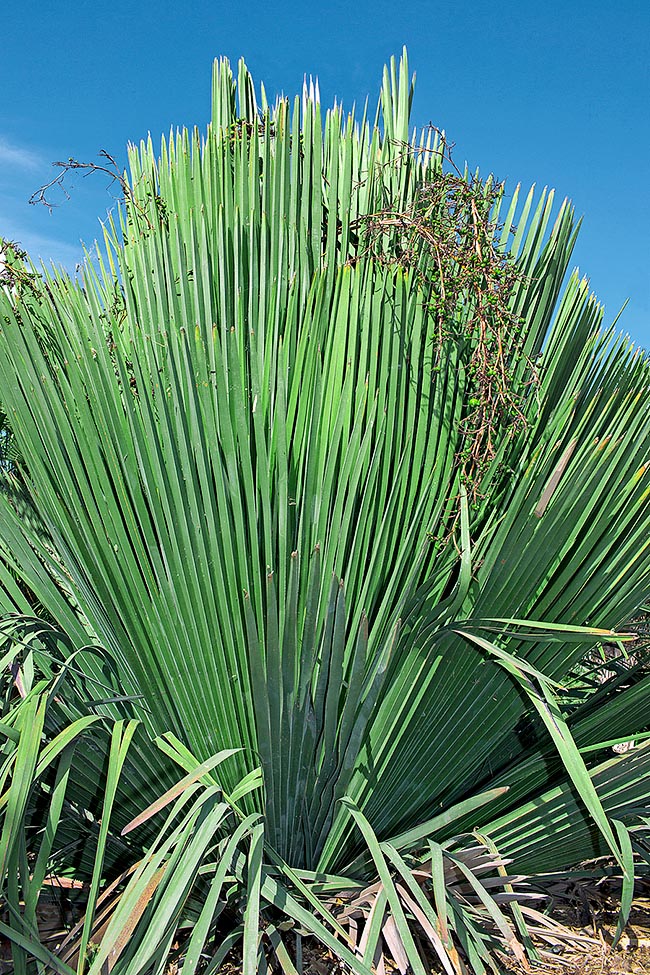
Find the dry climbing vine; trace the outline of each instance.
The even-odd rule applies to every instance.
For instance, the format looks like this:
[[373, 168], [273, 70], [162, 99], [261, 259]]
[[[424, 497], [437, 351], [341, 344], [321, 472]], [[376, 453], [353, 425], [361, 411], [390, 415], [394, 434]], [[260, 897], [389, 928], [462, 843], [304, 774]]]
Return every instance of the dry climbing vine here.
[[115, 158], [105, 150], [100, 150], [99, 157], [102, 163], [82, 162], [71, 157], [66, 161], [54, 161], [51, 166], [59, 170], [56, 176], [42, 186], [31, 195], [28, 202], [32, 205], [43, 205], [51, 212], [56, 205], [53, 201], [51, 194], [55, 188], [62, 192], [66, 199], [70, 199], [70, 195], [65, 185], [65, 179], [70, 173], [81, 172], [85, 178], [92, 174], [102, 174], [110, 179], [111, 183], [117, 183], [121, 193], [121, 197], [128, 205], [128, 213], [130, 221], [136, 216], [142, 220], [146, 230], [153, 230], [154, 226], [147, 211], [152, 202], [157, 220], [164, 224], [168, 221], [165, 202], [160, 195], [151, 189], [145, 189], [145, 199], [142, 203], [129, 185]]
[[473, 502], [479, 501], [481, 480], [494, 459], [503, 431], [512, 436], [527, 425], [523, 405], [528, 386], [535, 382], [533, 363], [528, 363], [525, 380], [518, 378], [522, 353], [521, 322], [512, 310], [512, 292], [523, 277], [513, 258], [498, 248], [496, 241], [499, 228], [493, 216], [495, 204], [503, 192], [502, 185], [463, 174], [453, 164], [450, 151], [441, 140], [443, 158], [452, 164], [450, 169], [443, 168], [423, 184], [414, 203], [403, 211], [391, 206], [355, 221], [365, 238], [365, 250], [384, 263], [396, 264], [414, 271], [421, 278], [429, 311], [434, 319], [437, 338], [434, 351], [437, 369], [450, 340], [461, 344], [467, 377], [467, 394], [457, 461]]
[[28, 267], [28, 254], [16, 241], [0, 238], [0, 284], [12, 289], [18, 294], [26, 287], [33, 289], [34, 282], [41, 277]]

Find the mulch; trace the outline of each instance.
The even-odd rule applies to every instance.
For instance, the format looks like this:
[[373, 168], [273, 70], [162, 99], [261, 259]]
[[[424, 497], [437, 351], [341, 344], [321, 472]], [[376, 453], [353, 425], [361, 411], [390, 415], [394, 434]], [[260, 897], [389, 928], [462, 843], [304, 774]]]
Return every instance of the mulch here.
[[[611, 948], [617, 921], [616, 904], [620, 891], [615, 884], [599, 885], [596, 897], [593, 889], [585, 896], [563, 899], [554, 905], [551, 916], [584, 940], [590, 939], [590, 943], [580, 945], [569, 941], [550, 950], [546, 947], [542, 963], [531, 965], [529, 972], [533, 975], [650, 975], [650, 883], [646, 880], [637, 886], [637, 892], [626, 929], [616, 948]], [[305, 939], [303, 951], [303, 975], [344, 975], [346, 970], [319, 944]], [[12, 971], [10, 948], [0, 937], [0, 975], [9, 975]], [[233, 952], [225, 961], [220, 970], [220, 975], [241, 975], [240, 959]], [[45, 937], [60, 924], [60, 915], [49, 917], [46, 909], [38, 924]], [[503, 975], [526, 975], [524, 968], [509, 957], [503, 956]], [[386, 975], [398, 975], [397, 971], [386, 966]], [[181, 973], [182, 967], [175, 964], [176, 972]]]

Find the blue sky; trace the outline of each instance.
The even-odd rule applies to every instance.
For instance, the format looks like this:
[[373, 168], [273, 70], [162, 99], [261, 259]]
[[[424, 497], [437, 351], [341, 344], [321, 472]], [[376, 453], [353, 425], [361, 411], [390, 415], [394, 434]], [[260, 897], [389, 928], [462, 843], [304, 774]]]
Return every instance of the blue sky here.
[[80, 239], [91, 245], [118, 192], [101, 176], [68, 178], [69, 201], [59, 193], [54, 211], [27, 205], [30, 194], [54, 175], [50, 162], [71, 157], [94, 161], [102, 148], [124, 163], [126, 143], [182, 125], [205, 125], [209, 115], [211, 61], [216, 56], [245, 57], [257, 80], [263, 80], [269, 94], [299, 92], [304, 73], [318, 75], [324, 104], [337, 96], [347, 106], [377, 97], [383, 64], [406, 43], [417, 80], [413, 120], [418, 126], [434, 122], [456, 143], [455, 159], [516, 184], [556, 187], [558, 201], [568, 195], [585, 220], [573, 259], [605, 305], [607, 323], [613, 319], [627, 297], [631, 299], [620, 323], [636, 342], [650, 348], [650, 5], [644, 0], [533, 3], [529, 0], [455, 3], [371, 0], [326, 3], [196, 2], [186, 7], [176, 0], [113, 1], [104, 5], [61, 0], [56, 4], [12, 4], [3, 12], [2, 93], [0, 100], [0, 235], [20, 241], [33, 256], [65, 263], [71, 270], [82, 255]]

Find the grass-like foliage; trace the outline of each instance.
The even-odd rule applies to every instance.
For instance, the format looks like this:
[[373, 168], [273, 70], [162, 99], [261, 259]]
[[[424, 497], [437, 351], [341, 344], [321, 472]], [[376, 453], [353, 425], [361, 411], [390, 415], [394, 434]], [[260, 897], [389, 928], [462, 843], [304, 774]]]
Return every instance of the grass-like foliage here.
[[[607, 853], [623, 875], [622, 924], [632, 893], [635, 852], [641, 854], [650, 793], [650, 679], [640, 665], [591, 681], [584, 657], [631, 618], [649, 589], [648, 363], [622, 338], [599, 330], [602, 315], [584, 280], [565, 276], [577, 231], [567, 203], [552, 221], [553, 194], [506, 200], [502, 187], [456, 171], [438, 132], [409, 133], [412, 86], [405, 57], [385, 71], [377, 118], [345, 116], [338, 104], [323, 117], [316, 90], [270, 106], [241, 63], [236, 82], [226, 61], [214, 64], [212, 121], [205, 133], [184, 131], [130, 150], [123, 206], [79, 280], [6, 260], [0, 292], [0, 399], [15, 440], [16, 467], [4, 472], [0, 500], [0, 934], [10, 945], [14, 972], [163, 973], [174, 960], [185, 975], [215, 972], [232, 945], [239, 945], [245, 975], [279, 964], [287, 975], [301, 969], [303, 938], [312, 934], [359, 975], [382, 970], [385, 959], [419, 975], [437, 963], [450, 975], [499, 969], [498, 951], [535, 957], [531, 934], [551, 935], [533, 900], [535, 877]], [[69, 891], [74, 915], [67, 935], [46, 940], [38, 918], [57, 883]], [[642, 743], [620, 756], [610, 746], [634, 738]]]

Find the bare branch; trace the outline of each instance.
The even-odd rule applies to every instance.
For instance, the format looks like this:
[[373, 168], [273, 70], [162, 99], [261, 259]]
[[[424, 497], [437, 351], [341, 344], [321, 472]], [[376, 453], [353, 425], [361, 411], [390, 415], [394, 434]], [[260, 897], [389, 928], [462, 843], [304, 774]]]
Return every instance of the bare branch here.
[[143, 208], [135, 198], [134, 194], [116, 160], [107, 150], [101, 150], [98, 154], [103, 163], [87, 162], [81, 162], [71, 157], [66, 161], [56, 161], [52, 163], [53, 167], [57, 168], [61, 171], [48, 182], [43, 185], [31, 195], [28, 202], [32, 205], [43, 205], [51, 212], [57, 204], [52, 201], [50, 193], [55, 188], [61, 189], [66, 199], [70, 199], [70, 194], [63, 183], [70, 172], [81, 171], [84, 178], [97, 173], [101, 173], [109, 177], [110, 181], [109, 186], [117, 182], [124, 201], [144, 219], [149, 230], [154, 228]]
[[110, 177], [111, 184], [117, 182], [124, 197], [131, 198], [131, 191], [114, 157], [105, 150], [99, 151], [99, 157], [106, 161], [103, 165], [92, 162], [84, 163], [70, 157], [67, 162], [59, 161], [52, 162], [52, 166], [61, 170], [56, 176], [33, 193], [28, 200], [31, 205], [43, 204], [51, 211], [57, 205], [48, 198], [49, 191], [55, 187], [60, 188], [68, 200], [70, 196], [64, 185], [65, 178], [70, 171], [83, 171], [84, 178], [94, 173], [103, 173]]

